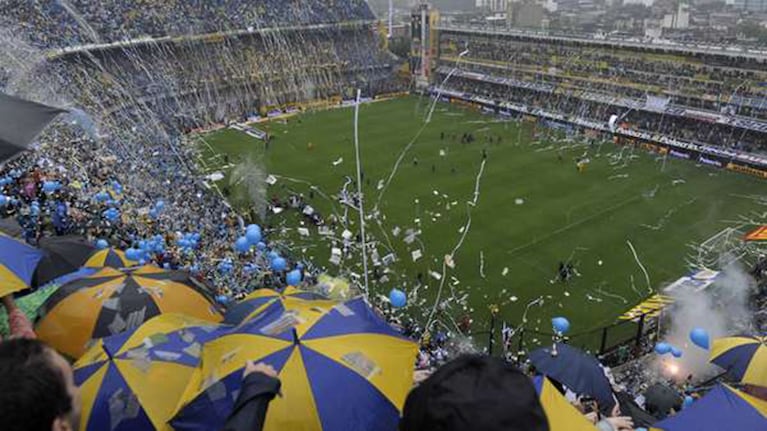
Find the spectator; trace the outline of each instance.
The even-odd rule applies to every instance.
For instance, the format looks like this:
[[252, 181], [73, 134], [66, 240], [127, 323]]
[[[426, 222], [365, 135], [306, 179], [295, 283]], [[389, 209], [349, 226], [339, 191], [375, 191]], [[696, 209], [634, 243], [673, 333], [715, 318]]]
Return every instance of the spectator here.
[[227, 420], [223, 431], [261, 431], [263, 428], [269, 402], [279, 393], [281, 385], [274, 368], [267, 364], [248, 362], [244, 371], [243, 384], [231, 414]]
[[548, 422], [531, 380], [515, 367], [496, 358], [481, 356], [463, 356], [443, 366], [410, 393], [406, 400], [399, 431], [462, 431], [471, 430], [494, 431], [549, 431]]
[[75, 386], [72, 368], [66, 360], [52, 349], [35, 340], [23, 339], [15, 339], [0, 342], [0, 421], [4, 431], [79, 431], [80, 402], [79, 389]]

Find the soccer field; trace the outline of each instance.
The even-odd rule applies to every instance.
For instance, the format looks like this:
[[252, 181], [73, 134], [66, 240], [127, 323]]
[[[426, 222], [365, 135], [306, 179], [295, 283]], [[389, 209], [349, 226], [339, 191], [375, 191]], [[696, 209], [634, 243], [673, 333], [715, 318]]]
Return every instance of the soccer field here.
[[[553, 133], [539, 129], [537, 138], [531, 123], [502, 122], [493, 117], [453, 105], [437, 104], [431, 122], [423, 127], [430, 102], [416, 96], [361, 106], [359, 126], [366, 212], [378, 207], [381, 226], [372, 219], [366, 224], [369, 241], [375, 242], [382, 257], [391, 245], [397, 258], [385, 283], [372, 283], [374, 292], [384, 294], [396, 286], [411, 294], [412, 314], [428, 316], [441, 282], [430, 274], [443, 272], [443, 262], [466, 234], [454, 257], [455, 269], [447, 268], [441, 299], [451, 299], [449, 312], [455, 319], [473, 310], [474, 331], [487, 330], [488, 304], [499, 305], [501, 319], [517, 326], [527, 310], [529, 328], [550, 331], [550, 317], [567, 316], [577, 334], [609, 323], [661, 287], [685, 274], [689, 244], [706, 240], [758, 206], [751, 197], [764, 189], [764, 183], [756, 178], [672, 159], [665, 161], [658, 156], [608, 142], [588, 146], [581, 137], [571, 141], [552, 139]], [[348, 176], [356, 179], [352, 108], [302, 114], [287, 121], [258, 125], [275, 136], [267, 150], [261, 142], [233, 129], [205, 135], [204, 163], [211, 171], [222, 165], [222, 153], [234, 164], [254, 154], [279, 181], [269, 189], [269, 196], [300, 192], [324, 216], [344, 213], [344, 205], [324, 197], [339, 194]], [[328, 262], [331, 243], [309, 225], [311, 234], [305, 238], [292, 229], [274, 230], [269, 239], [291, 245], [294, 257], [309, 259], [335, 273], [340, 268]], [[294, 210], [271, 216], [263, 224], [294, 229], [301, 219]], [[559, 262], [571, 261], [579, 274], [566, 282], [556, 281]], [[388, 187], [379, 191], [379, 181], [388, 179], [402, 150], [414, 141]], [[479, 182], [476, 206], [466, 205], [473, 200], [484, 151], [488, 158]], [[591, 162], [582, 174], [576, 170], [575, 159], [586, 154]], [[349, 229], [356, 233], [359, 228], [357, 212], [348, 208]], [[630, 247], [629, 241], [649, 274], [650, 289]], [[342, 266], [360, 274], [359, 259], [345, 261]], [[421, 232], [411, 244], [404, 241], [407, 228]], [[237, 186], [231, 186], [234, 204], [246, 207], [248, 203], [237, 196]], [[474, 143], [460, 143], [463, 133], [474, 134]], [[423, 257], [413, 262], [412, 251], [421, 250]], [[466, 294], [467, 311], [456, 300]], [[425, 286], [415, 290], [419, 273]], [[310, 184], [320, 190], [310, 198]], [[468, 208], [472, 219], [467, 232]], [[228, 185], [228, 175], [218, 186]]]

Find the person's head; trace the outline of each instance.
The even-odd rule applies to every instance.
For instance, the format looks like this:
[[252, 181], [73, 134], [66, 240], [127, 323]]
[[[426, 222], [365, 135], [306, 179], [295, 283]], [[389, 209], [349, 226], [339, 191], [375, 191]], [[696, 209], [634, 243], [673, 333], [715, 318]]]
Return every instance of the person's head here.
[[548, 422], [531, 379], [513, 366], [499, 359], [485, 356], [463, 356], [443, 366], [410, 393], [406, 400], [400, 425], [400, 431], [461, 431], [469, 430], [498, 431], [549, 431]]
[[79, 430], [80, 400], [79, 389], [75, 386], [72, 368], [63, 357], [39, 341], [24, 339], [16, 339], [0, 342], [0, 429], [7, 431], [75, 431]]

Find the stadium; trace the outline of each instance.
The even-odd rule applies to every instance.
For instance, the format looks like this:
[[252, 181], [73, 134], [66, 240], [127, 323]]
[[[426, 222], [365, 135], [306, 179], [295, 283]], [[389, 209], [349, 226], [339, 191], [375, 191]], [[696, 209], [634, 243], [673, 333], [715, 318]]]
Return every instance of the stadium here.
[[[394, 5], [382, 14], [364, 0], [265, 0], [169, 1], [4, 0], [0, 6], [0, 314], [0, 419], [11, 430], [199, 430], [382, 430], [481, 429], [574, 431], [767, 429], [767, 296], [765, 272], [767, 150], [767, 52], [756, 45], [631, 38], [494, 25], [498, 16], [466, 19], [421, 1], [400, 10], [401, 25], [393, 26]], [[65, 404], [47, 416], [27, 407]]]

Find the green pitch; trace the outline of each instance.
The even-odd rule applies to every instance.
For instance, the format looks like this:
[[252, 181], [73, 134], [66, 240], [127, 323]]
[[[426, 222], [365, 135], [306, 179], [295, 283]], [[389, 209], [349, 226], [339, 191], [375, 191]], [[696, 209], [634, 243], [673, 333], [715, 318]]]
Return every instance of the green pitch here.
[[[575, 334], [615, 322], [615, 318], [652, 294], [627, 242], [630, 241], [648, 272], [653, 291], [687, 273], [688, 244], [706, 240], [758, 205], [746, 196], [764, 191], [764, 183], [754, 178], [670, 159], [664, 163], [658, 156], [607, 143], [588, 145], [580, 138], [568, 143], [539, 128], [536, 137], [531, 123], [501, 122], [468, 109], [438, 103], [431, 122], [421, 131], [383, 196], [377, 185], [388, 178], [401, 151], [414, 139], [423, 125], [429, 101], [413, 97], [361, 106], [359, 128], [364, 176], [365, 209], [370, 213], [379, 201], [381, 227], [371, 220], [367, 225], [370, 241], [379, 241], [378, 252], [385, 256], [387, 237], [397, 257], [387, 283], [374, 283], [374, 292], [384, 294], [396, 286], [413, 295], [419, 274], [424, 284], [411, 299], [415, 315], [429, 314], [440, 282], [429, 274], [442, 272], [443, 259], [457, 246], [468, 221], [467, 202], [474, 199], [475, 184], [485, 152], [487, 156], [476, 205], [471, 207], [471, 226], [454, 258], [455, 268], [447, 271], [442, 299], [452, 299], [468, 294], [467, 310], [452, 300], [449, 312], [455, 319], [473, 311], [475, 331], [487, 330], [488, 305], [498, 304], [502, 320], [519, 325], [529, 303], [542, 298], [528, 310], [528, 328], [550, 331], [550, 317], [562, 315], [570, 319]], [[328, 196], [338, 195], [348, 177], [356, 178], [353, 138], [353, 110], [340, 109], [302, 114], [281, 125], [278, 121], [260, 125], [275, 137], [268, 149], [259, 141], [237, 131], [226, 130], [207, 135], [203, 163], [210, 171], [221, 165], [224, 153], [232, 164], [252, 153], [262, 157], [269, 173], [279, 176], [279, 183], [269, 189], [269, 195], [287, 196], [291, 192], [300, 193], [324, 216], [344, 213], [344, 206], [315, 193], [310, 199], [310, 184]], [[334, 273], [339, 268], [329, 263], [330, 243], [311, 225], [309, 238], [298, 235], [294, 228], [281, 233], [280, 227], [295, 228], [301, 219], [294, 210], [267, 218], [266, 223], [276, 229], [269, 238], [290, 245], [296, 257], [310, 259]], [[559, 263], [571, 260], [579, 274], [565, 284], [556, 280]], [[218, 185], [228, 187], [236, 205], [248, 206], [225, 177]], [[591, 161], [583, 174], [577, 171], [574, 160], [586, 153]], [[407, 228], [422, 232], [410, 245], [403, 238]], [[348, 209], [351, 231], [359, 230], [357, 212]], [[356, 260], [344, 262], [344, 267], [361, 273]], [[462, 145], [461, 135], [471, 132], [476, 141]], [[420, 249], [424, 256], [413, 263], [411, 252]]]

